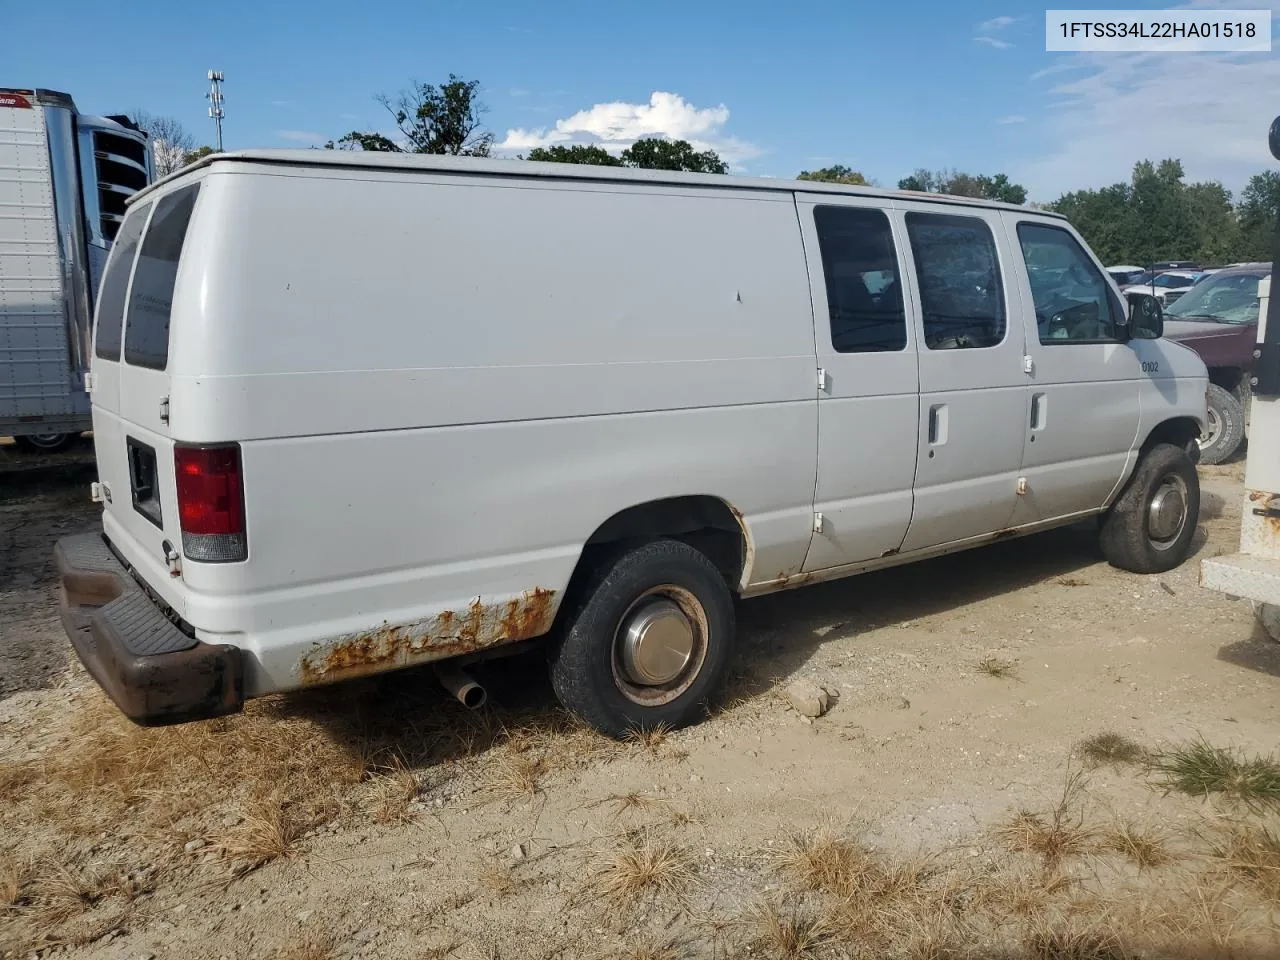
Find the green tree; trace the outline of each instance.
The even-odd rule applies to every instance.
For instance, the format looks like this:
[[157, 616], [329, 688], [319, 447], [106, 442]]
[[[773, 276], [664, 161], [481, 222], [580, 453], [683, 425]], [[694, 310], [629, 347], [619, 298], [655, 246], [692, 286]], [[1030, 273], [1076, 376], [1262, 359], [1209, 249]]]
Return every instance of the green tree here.
[[188, 165], [198, 160], [215, 152], [211, 146], [207, 145], [202, 145], [186, 153], [183, 159], [183, 166]]
[[1239, 260], [1270, 260], [1276, 252], [1277, 231], [1280, 226], [1280, 172], [1267, 171], [1253, 176], [1242, 191], [1238, 211], [1240, 233]]
[[[1265, 209], [1267, 174], [1261, 174], [1252, 179], [1239, 208], [1233, 208], [1231, 193], [1218, 181], [1185, 184], [1183, 165], [1174, 158], [1155, 163], [1147, 159], [1134, 164], [1130, 182], [1065, 194], [1050, 206], [1068, 218], [1103, 261], [1142, 266], [1163, 260], [1192, 259], [1205, 263], [1229, 262], [1249, 257], [1249, 242], [1258, 211]], [[1280, 204], [1280, 175], [1275, 175], [1276, 202]]]
[[1022, 185], [1010, 182], [1006, 174], [1000, 173], [990, 177], [983, 175], [976, 177], [981, 196], [986, 198], [1019, 205], [1026, 203], [1027, 191]]
[[1000, 173], [993, 175], [974, 175], [954, 170], [931, 170], [920, 168], [898, 182], [899, 189], [996, 200], [1017, 204], [1024, 204], [1027, 193], [1024, 186], [1011, 182], [1006, 174]]
[[813, 171], [802, 171], [796, 179], [801, 180], [818, 181], [854, 185], [865, 185], [869, 182], [862, 173], [841, 164], [831, 166]]
[[623, 165], [639, 168], [721, 174], [727, 173], [729, 167], [714, 150], [696, 151], [688, 141], [653, 137], [637, 140], [621, 154]]
[[593, 145], [554, 146], [532, 148], [526, 158], [530, 160], [547, 161], [721, 174], [727, 173], [728, 165], [712, 150], [698, 151], [687, 141], [653, 137], [637, 140], [618, 157], [614, 157], [601, 147]]
[[380, 133], [353, 131], [324, 145], [328, 149], [355, 149], [368, 151], [403, 152], [488, 157], [495, 137], [483, 129], [481, 119], [487, 109], [478, 100], [479, 81], [465, 81], [451, 72], [448, 82], [440, 85], [419, 84], [401, 94], [394, 103], [385, 94], [375, 98], [392, 116], [404, 140], [405, 147]]
[[325, 149], [356, 150], [374, 152], [403, 152], [400, 146], [382, 134], [353, 131], [343, 136], [336, 141], [330, 141], [325, 144]]
[[534, 147], [524, 159], [536, 161], [568, 163], [618, 167], [624, 165], [622, 160], [612, 155], [602, 148], [594, 145], [556, 145], [549, 147]]
[[1049, 210], [1063, 214], [1084, 237], [1099, 258], [1108, 264], [1141, 264], [1132, 259], [1131, 244], [1136, 228], [1136, 221], [1130, 202], [1130, 184], [1119, 183], [1099, 190], [1083, 190], [1066, 194], [1047, 206]]

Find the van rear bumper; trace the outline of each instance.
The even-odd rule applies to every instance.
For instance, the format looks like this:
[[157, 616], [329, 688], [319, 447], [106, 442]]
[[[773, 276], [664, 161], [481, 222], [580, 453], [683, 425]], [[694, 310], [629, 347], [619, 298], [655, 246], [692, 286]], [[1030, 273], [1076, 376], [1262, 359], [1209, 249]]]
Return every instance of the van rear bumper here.
[[243, 662], [239, 647], [210, 644], [195, 639], [176, 626], [142, 589], [113, 553], [102, 535], [94, 533], [59, 539], [54, 550], [62, 587], [61, 620], [76, 653], [90, 674], [128, 718], [143, 726], [159, 726], [237, 713], [244, 703]]

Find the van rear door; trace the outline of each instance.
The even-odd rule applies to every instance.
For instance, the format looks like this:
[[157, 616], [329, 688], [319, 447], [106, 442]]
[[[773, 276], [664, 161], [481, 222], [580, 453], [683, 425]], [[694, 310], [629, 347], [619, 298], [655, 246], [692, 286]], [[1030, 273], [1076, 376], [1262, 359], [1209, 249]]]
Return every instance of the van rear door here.
[[106, 488], [104, 525], [109, 538], [153, 588], [181, 614], [182, 599], [170, 584], [171, 566], [167, 558], [176, 558], [181, 541], [168, 406], [170, 379], [167, 371], [171, 312], [185, 241], [200, 189], [199, 181], [182, 184], [164, 194], [130, 209], [115, 244], [105, 273], [98, 310], [95, 353], [94, 430], [100, 480]]

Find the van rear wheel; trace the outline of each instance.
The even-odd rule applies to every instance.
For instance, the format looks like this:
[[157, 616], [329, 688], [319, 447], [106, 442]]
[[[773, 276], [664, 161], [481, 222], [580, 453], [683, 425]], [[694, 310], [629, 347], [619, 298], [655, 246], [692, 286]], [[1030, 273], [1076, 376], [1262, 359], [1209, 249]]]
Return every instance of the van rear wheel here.
[[681, 541], [661, 540], [611, 555], [591, 571], [549, 657], [552, 686], [563, 706], [597, 730], [615, 739], [661, 726], [672, 730], [699, 721], [724, 678], [735, 633], [733, 598], [719, 570], [705, 555]]
[[1130, 572], [1146, 574], [1164, 572], [1179, 566], [1189, 555], [1199, 516], [1200, 491], [1197, 472], [1187, 451], [1173, 444], [1162, 443], [1155, 445], [1144, 454], [1128, 484], [1103, 520], [1100, 532], [1100, 546], [1105, 557], [1112, 565]]

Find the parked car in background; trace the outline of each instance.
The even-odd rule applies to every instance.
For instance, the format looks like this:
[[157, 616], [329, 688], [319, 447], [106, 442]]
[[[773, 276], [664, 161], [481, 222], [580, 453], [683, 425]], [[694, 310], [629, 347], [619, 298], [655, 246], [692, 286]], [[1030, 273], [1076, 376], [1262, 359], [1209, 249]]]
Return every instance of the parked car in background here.
[[1159, 262], [1151, 265], [1150, 270], [1155, 273], [1161, 273], [1172, 270], [1180, 270], [1199, 271], [1201, 267], [1199, 263], [1189, 260], [1174, 260], [1170, 261]]
[[1201, 461], [1208, 464], [1222, 463], [1233, 455], [1245, 438], [1245, 411], [1248, 401], [1259, 313], [1258, 282], [1270, 274], [1271, 263], [1252, 263], [1218, 270], [1194, 286], [1166, 309], [1164, 335], [1195, 350], [1205, 362], [1210, 374], [1208, 393], [1208, 426], [1200, 448]]
[[1162, 307], [1166, 307], [1175, 302], [1193, 286], [1199, 277], [1199, 272], [1178, 270], [1161, 273], [1144, 282], [1132, 284], [1122, 287], [1123, 292], [1128, 293], [1133, 292], [1148, 293], [1156, 297], [1161, 303]]
[[1107, 272], [1116, 282], [1122, 288], [1128, 285], [1138, 282], [1147, 272], [1143, 267], [1129, 265], [1118, 265], [1107, 268]]

